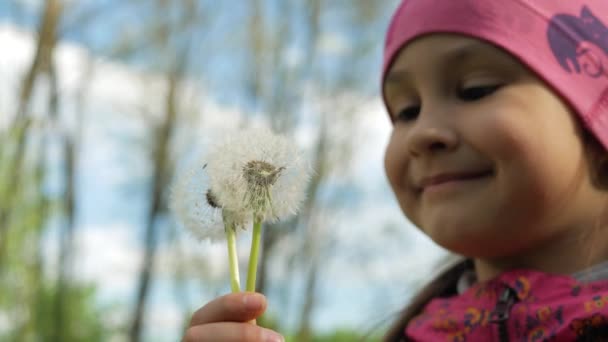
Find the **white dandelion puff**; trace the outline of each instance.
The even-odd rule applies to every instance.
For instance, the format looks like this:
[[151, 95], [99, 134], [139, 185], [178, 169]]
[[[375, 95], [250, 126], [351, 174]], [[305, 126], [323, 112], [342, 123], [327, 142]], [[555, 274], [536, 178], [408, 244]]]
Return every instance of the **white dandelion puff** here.
[[305, 188], [309, 178], [310, 171], [300, 152], [292, 141], [283, 136], [274, 134], [267, 128], [250, 128], [228, 135], [225, 140], [214, 146], [209, 153], [209, 165], [208, 170], [211, 181], [211, 188], [225, 208], [237, 211], [243, 210], [253, 212], [257, 221], [274, 221], [283, 219], [296, 214], [305, 196]]
[[217, 197], [210, 188], [209, 180], [209, 176], [206, 169], [208, 165], [203, 161], [199, 161], [194, 163], [176, 178], [175, 183], [171, 191], [169, 204], [176, 221], [195, 237], [200, 240], [220, 241], [226, 238], [225, 227], [245, 228], [244, 226], [250, 218], [251, 213], [239, 213], [227, 210], [224, 210]]

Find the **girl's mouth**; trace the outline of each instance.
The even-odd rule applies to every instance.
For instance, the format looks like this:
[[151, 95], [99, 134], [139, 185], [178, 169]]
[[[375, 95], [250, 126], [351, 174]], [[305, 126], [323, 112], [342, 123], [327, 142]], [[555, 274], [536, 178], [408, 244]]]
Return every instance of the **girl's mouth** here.
[[463, 172], [453, 172], [437, 174], [423, 179], [420, 183], [420, 192], [426, 195], [432, 195], [454, 191], [467, 186], [472, 185], [488, 178], [493, 175], [493, 170], [483, 170], [485, 171]]

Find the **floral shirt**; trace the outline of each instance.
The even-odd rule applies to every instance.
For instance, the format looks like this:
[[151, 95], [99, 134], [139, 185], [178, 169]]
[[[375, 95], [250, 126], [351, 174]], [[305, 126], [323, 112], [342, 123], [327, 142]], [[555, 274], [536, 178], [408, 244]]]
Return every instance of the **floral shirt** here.
[[550, 341], [608, 341], [608, 279], [603, 276], [608, 266], [604, 266], [571, 276], [557, 275], [530, 270], [513, 270], [505, 272], [490, 281], [479, 283], [474, 283], [459, 294], [451, 297], [433, 299], [425, 308], [421, 314], [414, 318], [406, 328], [405, 335], [411, 341]]

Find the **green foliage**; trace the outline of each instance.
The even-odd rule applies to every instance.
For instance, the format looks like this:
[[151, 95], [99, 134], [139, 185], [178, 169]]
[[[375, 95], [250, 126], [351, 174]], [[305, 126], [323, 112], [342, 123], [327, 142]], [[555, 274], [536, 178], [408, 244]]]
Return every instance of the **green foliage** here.
[[[104, 315], [104, 310], [98, 308], [95, 303], [95, 291], [94, 287], [74, 284], [70, 284], [66, 290], [69, 295], [66, 301], [65, 311], [67, 316], [62, 328], [62, 340], [67, 342], [86, 341], [106, 341], [110, 335], [110, 331], [103, 322], [104, 318], [110, 315]], [[56, 292], [54, 288], [46, 287], [43, 291], [39, 305], [36, 319], [40, 324], [27, 333], [31, 336], [38, 335], [40, 340], [47, 341], [51, 341], [56, 331], [52, 317], [54, 317], [54, 307]]]
[[313, 337], [313, 342], [354, 342], [358, 341], [363, 342], [376, 342], [381, 341], [380, 337], [369, 337], [364, 335], [360, 332], [349, 330], [337, 330], [337, 331], [319, 336]]
[[[361, 332], [345, 328], [322, 334], [318, 334], [312, 337], [312, 339], [308, 342], [377, 342], [381, 341], [381, 336], [376, 335], [374, 336], [368, 336]], [[296, 337], [292, 336], [286, 336], [286, 342], [305, 342], [303, 341], [298, 341]]]
[[301, 341], [295, 334], [285, 333], [276, 315], [266, 313], [264, 315], [257, 319], [257, 324], [266, 328], [283, 333], [287, 342], [378, 342], [382, 340], [382, 333], [376, 333], [371, 335], [366, 331], [359, 331], [347, 328], [341, 328], [325, 333], [319, 333], [311, 332], [312, 336], [308, 341]]
[[258, 325], [272, 330], [279, 331], [281, 330], [280, 322], [278, 320], [276, 316], [268, 313], [265, 313], [265, 314], [258, 318], [256, 322]]
[[[33, 283], [22, 283], [22, 287], [31, 289], [27, 292], [30, 296], [26, 297], [24, 302], [6, 301], [0, 307], [0, 313], [6, 313], [9, 320], [8, 325], [10, 327], [8, 331], [0, 331], [0, 341], [53, 341], [58, 329], [55, 325], [56, 309], [55, 303], [57, 294], [55, 287], [45, 284], [41, 285]], [[67, 295], [62, 308], [65, 318], [61, 328], [62, 342], [94, 341], [107, 341], [113, 332], [105, 322], [110, 316], [108, 310], [99, 308], [95, 301], [95, 287], [74, 283], [69, 283], [64, 290]]]
[[[0, 227], [0, 341], [58, 341], [66, 342], [87, 341], [106, 341], [111, 337], [112, 331], [105, 322], [110, 315], [103, 315], [107, 312], [97, 306], [94, 287], [69, 278], [62, 285], [62, 303], [58, 305], [57, 273], [61, 271], [56, 267], [51, 270], [45, 268], [52, 264], [45, 259], [50, 255], [43, 252], [44, 241], [50, 238], [46, 234], [51, 216], [57, 211], [58, 199], [48, 198], [42, 190], [45, 176], [40, 145], [32, 144], [33, 148], [27, 150], [31, 159], [24, 158], [18, 164], [11, 157], [7, 145], [0, 146], [0, 160], [13, 162], [0, 165], [0, 199], [3, 199], [0, 208], [0, 215], [3, 223]], [[0, 135], [1, 141], [9, 142], [12, 135]], [[57, 319], [58, 311], [62, 312], [61, 319]], [[14, 178], [15, 173], [19, 175], [19, 179]]]

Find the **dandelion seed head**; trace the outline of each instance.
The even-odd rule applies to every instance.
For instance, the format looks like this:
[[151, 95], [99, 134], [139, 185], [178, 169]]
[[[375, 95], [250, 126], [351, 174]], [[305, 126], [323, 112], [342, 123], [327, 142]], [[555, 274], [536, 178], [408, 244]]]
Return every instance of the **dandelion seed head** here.
[[246, 163], [243, 169], [243, 173], [246, 180], [249, 186], [261, 186], [266, 187], [274, 185], [280, 174], [285, 168], [275, 166], [265, 161], [251, 160]]
[[243, 208], [251, 212], [255, 212], [258, 220], [267, 221], [274, 221], [286, 218], [297, 213], [305, 194], [305, 187], [309, 177], [309, 170], [296, 146], [286, 137], [274, 134], [268, 129], [250, 128], [228, 136], [225, 140], [212, 148], [209, 154], [209, 175], [212, 181], [211, 188], [225, 208], [229, 208], [237, 211]]
[[200, 240], [206, 240], [217, 241], [225, 238], [225, 229], [224, 221], [237, 227], [242, 227], [249, 219], [250, 215], [235, 213], [228, 210], [223, 210], [216, 196], [210, 188], [209, 179], [205, 164], [196, 161], [177, 176], [170, 193], [169, 206], [171, 211], [178, 224], [188, 231], [191, 235]]

